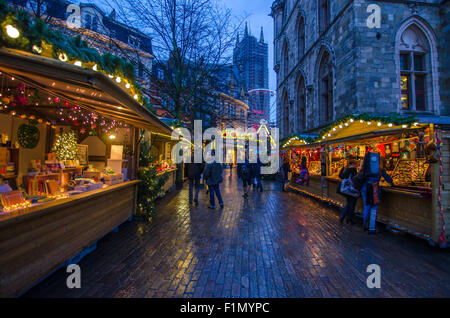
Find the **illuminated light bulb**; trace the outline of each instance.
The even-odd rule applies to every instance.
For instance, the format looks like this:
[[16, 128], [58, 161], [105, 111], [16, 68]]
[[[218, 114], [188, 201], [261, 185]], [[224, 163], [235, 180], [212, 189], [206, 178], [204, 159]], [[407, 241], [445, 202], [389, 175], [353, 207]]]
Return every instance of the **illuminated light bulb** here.
[[369, 125], [371, 125], [371, 122], [366, 123]]
[[112, 140], [116, 138], [116, 136], [115, 135], [111, 135], [108, 137]]
[[345, 122], [345, 126], [348, 126], [350, 124], [346, 123]]
[[336, 128], [333, 128], [333, 131], [336, 131]]
[[116, 108], [120, 110], [123, 108], [119, 106]]
[[121, 78], [120, 77], [116, 77], [115, 81], [118, 83], [121, 83]]
[[416, 122], [415, 121], [414, 126], [417, 126], [419, 124]]
[[6, 28], [7, 35], [11, 38], [15, 39], [19, 37], [20, 33], [18, 29], [13, 26], [8, 24], [5, 28]]
[[338, 125], [340, 126], [338, 127], [342, 129], [344, 127], [342, 125]]
[[92, 70], [97, 71], [98, 69], [98, 68], [97, 64], [96, 64], [92, 66]]
[[363, 123], [365, 121], [361, 120], [360, 119], [360, 123]]
[[125, 87], [128, 89], [132, 86], [128, 83], [126, 83]]
[[111, 74], [108, 74], [109, 79], [110, 78], [114, 78], [115, 77]]
[[13, 110], [11, 113], [12, 116], [15, 116], [16, 114], [15, 110], [14, 112]]
[[388, 127], [393, 127], [393, 125], [394, 124], [390, 123], [389, 122]]
[[136, 94], [132, 97], [136, 100], [138, 99], [138, 95]]
[[325, 139], [327, 137], [323, 136], [322, 139]]
[[402, 125], [402, 128], [407, 128], [407, 125]]
[[378, 121], [377, 126], [381, 126], [382, 124], [383, 123], [379, 122]]
[[352, 119], [350, 119], [350, 122], [353, 123], [355, 121]]
[[74, 65], [81, 67], [82, 66], [82, 62], [80, 61], [76, 61], [75, 60]]
[[41, 54], [43, 49], [40, 47], [36, 45], [33, 45], [32, 49], [33, 51], [34, 52], [38, 54]]
[[58, 56], [59, 60], [65, 62], [68, 60], [68, 57], [66, 53], [59, 53]]
[[329, 132], [328, 137], [331, 137], [331, 134]]

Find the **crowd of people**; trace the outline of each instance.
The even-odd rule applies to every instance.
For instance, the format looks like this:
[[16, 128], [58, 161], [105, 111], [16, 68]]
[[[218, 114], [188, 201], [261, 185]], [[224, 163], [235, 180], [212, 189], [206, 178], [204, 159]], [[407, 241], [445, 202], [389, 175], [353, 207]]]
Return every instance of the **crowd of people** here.
[[[213, 160], [209, 163], [194, 163], [193, 157], [190, 163], [186, 163], [186, 170], [189, 181], [189, 204], [197, 204], [199, 193], [204, 185], [206, 188], [206, 194], [210, 194], [210, 202], [209, 209], [216, 209], [215, 199], [217, 198], [220, 208], [224, 208], [224, 203], [221, 194], [220, 185], [223, 181], [222, 172], [223, 174], [223, 164]], [[262, 163], [257, 157], [256, 162], [249, 162], [248, 157], [245, 162], [237, 164], [237, 170], [238, 176], [242, 181], [244, 193], [243, 196], [248, 198], [248, 193], [251, 186], [253, 186], [256, 190], [261, 192], [263, 191], [261, 171]], [[213, 150], [211, 156], [215, 155]]]
[[[339, 220], [341, 224], [345, 221], [348, 223], [354, 223], [354, 213], [356, 204], [359, 197], [361, 196], [364, 204], [363, 217], [363, 228], [370, 233], [376, 233], [376, 217], [381, 195], [379, 184], [382, 177], [393, 186], [393, 180], [386, 172], [382, 164], [380, 153], [376, 149], [367, 152], [364, 158], [360, 162], [359, 170], [355, 160], [350, 160], [347, 166], [340, 170], [339, 175], [341, 182], [338, 186], [338, 193], [342, 195], [346, 198], [346, 203], [341, 212]], [[220, 185], [223, 181], [222, 173], [224, 164], [213, 161], [206, 164], [202, 163], [187, 163], [187, 174], [189, 181], [189, 204], [198, 203], [198, 196], [203, 182], [206, 186], [206, 193], [210, 195], [210, 203], [209, 208], [216, 209], [215, 199], [217, 198], [220, 208], [224, 208], [224, 204], [221, 194]], [[242, 181], [243, 193], [244, 198], [248, 197], [251, 186], [257, 191], [263, 192], [261, 169], [263, 165], [259, 158], [250, 162], [247, 156], [244, 162], [237, 164], [237, 172], [238, 178]], [[280, 171], [282, 179], [283, 191], [287, 191], [287, 187], [291, 176], [291, 168], [288, 159], [284, 158]], [[299, 173], [297, 183], [304, 185], [309, 185], [309, 172], [307, 166], [307, 161], [304, 156], [298, 169]]]

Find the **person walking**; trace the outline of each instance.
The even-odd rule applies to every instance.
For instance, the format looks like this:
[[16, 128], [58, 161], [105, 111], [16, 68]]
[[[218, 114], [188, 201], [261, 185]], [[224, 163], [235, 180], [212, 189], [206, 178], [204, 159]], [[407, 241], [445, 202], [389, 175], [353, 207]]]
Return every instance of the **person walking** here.
[[263, 192], [261, 169], [261, 168], [263, 165], [259, 157], [258, 155], [257, 162], [253, 164], [253, 172], [256, 184], [256, 190], [262, 192]]
[[[216, 195], [218, 200], [221, 208], [225, 206], [224, 205], [220, 191], [220, 184], [223, 180], [222, 175], [222, 164], [218, 163], [214, 159], [212, 162], [207, 164], [203, 175], [209, 188], [210, 198], [210, 204], [209, 209], [215, 209], [215, 197]], [[212, 155], [213, 156], [215, 155], [213, 150]]]
[[[192, 204], [193, 202], [198, 203], [198, 196], [200, 189], [200, 184], [201, 176], [203, 172], [204, 168], [204, 163], [195, 163], [193, 162], [193, 158], [191, 158], [191, 163], [187, 163], [187, 174], [189, 181], [189, 203]], [[194, 189], [195, 187], [195, 197], [193, 200], [193, 195]]]
[[288, 159], [286, 158], [284, 158], [283, 163], [281, 167], [282, 180], [283, 184], [283, 191], [286, 191], [286, 187], [288, 183], [289, 179], [289, 172], [291, 172], [291, 170]]
[[377, 211], [380, 201], [380, 193], [381, 195], [379, 183], [382, 176], [389, 184], [393, 185], [393, 180], [385, 171], [382, 166], [380, 154], [379, 152], [373, 152], [369, 151], [366, 154], [361, 164], [361, 170], [360, 172], [364, 178], [364, 182], [361, 191], [361, 193], [364, 203], [363, 222], [364, 230], [368, 230], [369, 234], [376, 234], [376, 221]]
[[252, 166], [246, 158], [244, 163], [240, 163], [239, 162], [237, 171], [238, 177], [242, 180], [243, 184], [243, 188], [244, 192], [243, 197], [248, 197], [248, 192], [250, 187], [252, 183], [253, 171]]
[[[347, 223], [353, 223], [353, 216], [356, 203], [358, 198], [353, 196], [342, 194], [346, 199], [347, 202], [345, 206], [342, 210], [339, 220], [341, 224], [343, 223], [346, 218]], [[351, 160], [347, 166], [342, 168], [338, 175], [341, 180], [347, 179], [351, 179], [358, 174], [356, 161]]]

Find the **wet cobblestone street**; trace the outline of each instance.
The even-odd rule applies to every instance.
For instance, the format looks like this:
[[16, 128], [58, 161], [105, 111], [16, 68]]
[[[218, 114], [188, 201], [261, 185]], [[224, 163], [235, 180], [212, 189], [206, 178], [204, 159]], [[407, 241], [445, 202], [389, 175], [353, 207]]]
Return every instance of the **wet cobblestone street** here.
[[[226, 170], [224, 176], [225, 182], [221, 186], [225, 204], [225, 209], [209, 210], [206, 192], [201, 191], [199, 206], [189, 206], [187, 184], [181, 192], [171, 194], [157, 203], [158, 215], [152, 224], [146, 225], [138, 221], [127, 222], [120, 226], [119, 231], [109, 234], [98, 242], [97, 249], [83, 259], [79, 264], [81, 268], [81, 289], [70, 290], [66, 286], [67, 273], [63, 267], [27, 293], [24, 297], [446, 297], [450, 296], [450, 251], [429, 247], [427, 242], [410, 236], [383, 231], [377, 235], [366, 235], [360, 225], [339, 225], [338, 212], [314, 200], [292, 193], [282, 193], [280, 184], [275, 182], [264, 182], [265, 192], [250, 191], [250, 198], [242, 198], [242, 187], [235, 178], [236, 171]], [[368, 289], [366, 284], [368, 264], [378, 264], [381, 268], [381, 289]]]

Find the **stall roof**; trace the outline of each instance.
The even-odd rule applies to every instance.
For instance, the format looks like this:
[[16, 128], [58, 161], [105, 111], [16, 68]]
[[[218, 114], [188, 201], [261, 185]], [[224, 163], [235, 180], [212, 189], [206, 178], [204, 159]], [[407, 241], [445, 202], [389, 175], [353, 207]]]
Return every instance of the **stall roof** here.
[[358, 138], [365, 138], [378, 136], [395, 134], [403, 131], [420, 129], [430, 123], [429, 121], [421, 121], [418, 119], [412, 126], [406, 125], [397, 125], [390, 123], [387, 124], [375, 121], [353, 120], [344, 123], [340, 123], [335, 126], [327, 133], [312, 143], [308, 143], [294, 137], [293, 139], [288, 141], [282, 148], [287, 148], [305, 146], [317, 146], [337, 142], [342, 142], [352, 140]]
[[136, 127], [163, 134], [171, 134], [172, 129], [139, 103], [123, 89], [117, 85], [103, 73], [71, 64], [21, 51], [1, 48], [0, 53], [0, 71], [10, 74], [31, 85], [77, 104], [84, 108], [101, 114], [111, 119], [127, 123]]

